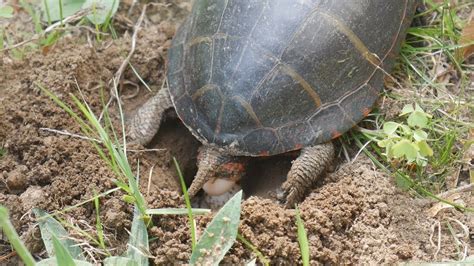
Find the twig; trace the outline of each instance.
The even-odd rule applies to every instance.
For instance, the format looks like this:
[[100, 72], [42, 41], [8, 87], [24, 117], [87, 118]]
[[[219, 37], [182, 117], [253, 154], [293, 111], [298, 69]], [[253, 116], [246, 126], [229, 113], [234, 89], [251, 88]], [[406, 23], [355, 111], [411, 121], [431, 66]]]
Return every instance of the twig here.
[[124, 84], [128, 84], [133, 86], [134, 88], [135, 86], [135, 92], [130, 95], [121, 95], [122, 99], [126, 99], [125, 100], [134, 98], [138, 95], [140, 90], [140, 86], [138, 84], [131, 81], [126, 80], [125, 82], [124, 80]]
[[[458, 220], [453, 218], [448, 217], [448, 219], [456, 223], [461, 227], [463, 231], [463, 235], [461, 236], [465, 239], [462, 240], [468, 240], [469, 242], [469, 230], [468, 226], [467, 226]], [[461, 261], [465, 259], [467, 255], [467, 250], [469, 246], [465, 241], [461, 241], [453, 231], [453, 237], [455, 240], [456, 244], [461, 245], [463, 248], [463, 257], [461, 260]]]
[[103, 143], [100, 140], [73, 133], [70, 133], [64, 130], [64, 131], [59, 130], [55, 129], [47, 128], [38, 128], [43, 131], [44, 131], [58, 134], [68, 136], [85, 140], [92, 141], [99, 143]]
[[[435, 260], [437, 260], [437, 256], [441, 248], [441, 225], [439, 221], [435, 221], [435, 223], [431, 226], [432, 232], [430, 236], [430, 242], [432, 245], [437, 247], [436, 252], [435, 250], [434, 256]], [[433, 241], [434, 233], [437, 226], [438, 228], [438, 236], [437, 243], [436, 245]]]
[[462, 192], [466, 192], [474, 190], [474, 184], [470, 183], [472, 184], [465, 185], [448, 191], [446, 191], [437, 195], [437, 197], [444, 198], [448, 198], [450, 195]]
[[17, 255], [17, 252], [15, 251], [13, 251], [8, 254], [0, 257], [0, 262], [2, 262], [8, 260], [8, 259]]
[[351, 163], [354, 163], [358, 157], [363, 151], [372, 141], [373, 140], [370, 140], [366, 142], [359, 150], [352, 160], [348, 161]]
[[[149, 5], [144, 5], [142, 12], [137, 22], [134, 27], [134, 32], [132, 36], [131, 44], [131, 48], [127, 56], [119, 68], [114, 76], [109, 82], [109, 86], [112, 85], [110, 92], [110, 98], [105, 106], [104, 110], [107, 109], [114, 100], [120, 101], [119, 95], [116, 95], [115, 91], [118, 91], [116, 87], [120, 80], [122, 75], [132, 56], [135, 50], [136, 46], [136, 41], [138, 33], [145, 16], [147, 7]], [[103, 116], [103, 111], [98, 118], [100, 122]]]
[[[123, 62], [114, 76], [114, 78], [108, 83], [111, 84], [118, 84], [125, 69], [129, 63], [130, 60], [136, 48], [136, 42], [137, 36], [146, 13], [147, 6], [146, 4], [143, 8], [142, 12], [135, 26], [134, 27], [134, 32], [132, 36], [131, 44], [131, 48], [127, 56]], [[112, 99], [114, 97], [118, 99], [118, 95], [114, 95], [114, 91], [112, 89], [111, 91], [111, 95]]]
[[150, 169], [148, 178], [147, 191], [147, 195], [148, 197], [150, 192], [151, 186], [151, 180], [153, 171], [156, 164], [154, 164]]

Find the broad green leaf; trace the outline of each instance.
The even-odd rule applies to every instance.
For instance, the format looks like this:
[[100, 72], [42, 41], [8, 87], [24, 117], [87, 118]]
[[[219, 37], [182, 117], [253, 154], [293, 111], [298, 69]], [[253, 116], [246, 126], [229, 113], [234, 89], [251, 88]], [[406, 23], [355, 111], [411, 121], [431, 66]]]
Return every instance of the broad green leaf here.
[[384, 139], [377, 142], [377, 143], [379, 147], [386, 148], [391, 147], [389, 146], [393, 145], [393, 140], [391, 139]]
[[307, 235], [306, 231], [304, 227], [304, 224], [300, 216], [299, 210], [300, 209], [296, 208], [297, 232], [297, 236], [300, 248], [301, 257], [302, 257], [303, 266], [309, 266], [309, 247]]
[[192, 265], [217, 265], [231, 247], [235, 241], [237, 234], [240, 218], [242, 191], [239, 191], [227, 202], [215, 216], [202, 235], [197, 244], [191, 256], [190, 263]]
[[383, 129], [384, 133], [390, 136], [394, 134], [397, 130], [399, 128], [400, 124], [393, 122], [386, 122], [385, 124], [384, 122]]
[[404, 157], [409, 162], [410, 162], [414, 161], [417, 157], [418, 152], [418, 148], [415, 144], [408, 140], [404, 139], [392, 146], [393, 157], [398, 158], [402, 158]]
[[74, 260], [70, 253], [69, 252], [66, 247], [63, 246], [63, 245], [53, 233], [52, 238], [52, 240], [56, 257], [56, 258], [58, 265], [65, 266], [75, 266]]
[[413, 132], [411, 128], [408, 126], [403, 124], [399, 127], [401, 127], [404, 135], [412, 135], [412, 131]]
[[[146, 210], [146, 214], [151, 215], [184, 215], [188, 214], [189, 209], [181, 208], [163, 208], [161, 209], [148, 209]], [[192, 208], [191, 210], [194, 215], [203, 215], [211, 212], [211, 210], [209, 209]]]
[[92, 11], [92, 13], [86, 17], [94, 24], [103, 24], [108, 18], [113, 16], [116, 12], [118, 8], [120, 0], [86, 0], [82, 8], [87, 9], [85, 8], [90, 8]]
[[[41, 261], [36, 263], [35, 266], [63, 266], [58, 262], [56, 257], [51, 257], [53, 258], [50, 258], [42, 260]], [[86, 261], [80, 260], [73, 260], [75, 266], [92, 266], [94, 265]]]
[[424, 128], [426, 128], [428, 124], [428, 118], [425, 112], [415, 111], [411, 113], [407, 120], [408, 124], [413, 127]]
[[[56, 21], [61, 20], [60, 7], [59, 5], [60, 1], [58, 0], [41, 0], [43, 12], [42, 21], [48, 21], [48, 12], [51, 21]], [[85, 0], [62, 0], [62, 15], [63, 15], [62, 19], [72, 15], [80, 10], [82, 6], [85, 2]]]
[[139, 264], [133, 260], [134, 259], [123, 257], [116, 256], [112, 257], [109, 257], [107, 258], [103, 261], [104, 265], [105, 266], [114, 266], [118, 265], [123, 266], [139, 266]]
[[54, 245], [53, 240], [53, 234], [57, 237], [61, 243], [69, 252], [74, 259], [85, 260], [84, 256], [82, 255], [82, 251], [80, 247], [76, 245], [76, 243], [67, 237], [69, 236], [67, 232], [61, 224], [47, 213], [40, 209], [34, 208], [33, 212], [37, 218], [39, 225], [41, 233], [42, 239], [49, 257], [55, 256]]
[[429, 145], [428, 145], [426, 141], [422, 140], [417, 142], [417, 145], [419, 149], [420, 154], [423, 156], [433, 156], [433, 151]]
[[427, 114], [418, 104], [415, 104], [415, 111], [418, 111], [425, 114], [428, 118], [431, 118], [431, 115]]
[[423, 167], [427, 165], [428, 161], [427, 158], [423, 157], [424, 156], [419, 155], [415, 161], [416, 165], [421, 166]]
[[0, 7], [0, 18], [12, 18], [13, 16], [14, 9], [10, 6], [7, 5], [5, 6]]
[[416, 141], [420, 141], [427, 140], [428, 136], [428, 135], [429, 134], [424, 131], [420, 129], [416, 129], [418, 130], [415, 130], [413, 136]]
[[409, 104], [404, 106], [400, 115], [401, 116], [403, 116], [409, 113], [410, 113], [414, 112], [415, 108], [414, 110], [413, 105]]
[[137, 207], [135, 206], [134, 210], [134, 214], [130, 236], [128, 243], [128, 247], [125, 256], [131, 260], [136, 262], [136, 265], [148, 266], [148, 258], [144, 253], [149, 253], [148, 232], [145, 224], [143, 220]]

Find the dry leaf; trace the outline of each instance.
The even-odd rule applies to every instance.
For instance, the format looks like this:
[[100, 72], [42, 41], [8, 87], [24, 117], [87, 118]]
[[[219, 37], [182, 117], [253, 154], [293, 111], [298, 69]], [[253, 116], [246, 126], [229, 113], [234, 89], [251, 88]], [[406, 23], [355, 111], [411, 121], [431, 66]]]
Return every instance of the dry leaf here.
[[[429, 209], [427, 211], [428, 215], [433, 218], [442, 210], [445, 209], [454, 208], [452, 205], [441, 202], [437, 202], [436, 204]], [[461, 194], [460, 193], [456, 193], [451, 195], [445, 199], [450, 202], [455, 203], [462, 206], [466, 206], [461, 198]]]
[[463, 29], [461, 35], [461, 37], [459, 43], [464, 46], [465, 45], [467, 46], [462, 48], [462, 59], [465, 60], [469, 58], [470, 56], [474, 55], [474, 20], [471, 20]]

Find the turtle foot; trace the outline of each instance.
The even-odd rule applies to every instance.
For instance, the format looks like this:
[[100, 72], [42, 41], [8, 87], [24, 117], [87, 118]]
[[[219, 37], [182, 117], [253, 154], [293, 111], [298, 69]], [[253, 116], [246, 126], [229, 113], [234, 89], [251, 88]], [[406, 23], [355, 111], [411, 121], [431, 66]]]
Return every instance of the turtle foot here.
[[128, 134], [132, 141], [133, 142], [138, 143], [144, 145], [149, 143], [158, 131], [163, 116], [165, 111], [166, 110], [173, 107], [168, 88], [163, 88], [154, 96], [143, 105], [138, 111], [131, 121], [128, 130]]
[[287, 176], [287, 180], [282, 185], [283, 192], [280, 196], [280, 200], [283, 201], [288, 208], [293, 208], [295, 204], [301, 200], [312, 186], [314, 185], [316, 181], [326, 170], [328, 166], [332, 161], [334, 157], [334, 147], [332, 142], [326, 143], [309, 147], [303, 148], [299, 157], [294, 161], [290, 170]]

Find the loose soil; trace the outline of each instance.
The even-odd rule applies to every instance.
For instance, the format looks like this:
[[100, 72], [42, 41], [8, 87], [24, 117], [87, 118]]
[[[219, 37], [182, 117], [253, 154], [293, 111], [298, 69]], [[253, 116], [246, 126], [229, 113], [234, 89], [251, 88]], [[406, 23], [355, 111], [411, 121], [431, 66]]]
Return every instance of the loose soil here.
[[[56, 45], [47, 49], [26, 51], [22, 59], [13, 58], [10, 53], [3, 53], [0, 59], [0, 145], [7, 152], [0, 160], [0, 204], [9, 208], [12, 222], [30, 250], [37, 256], [46, 256], [31, 209], [36, 207], [52, 212], [86, 201], [97, 194], [114, 188], [114, 175], [100, 158], [90, 141], [67, 135], [54, 133], [52, 129], [81, 135], [80, 126], [40, 90], [39, 83], [72, 105], [70, 94], [81, 95], [98, 115], [102, 110], [101, 91], [109, 100], [108, 84], [129, 51], [131, 44], [131, 28], [139, 13], [136, 7], [130, 16], [127, 12], [129, 7], [126, 3], [115, 19], [121, 37], [115, 41], [88, 42], [84, 32], [64, 35]], [[457, 249], [466, 247], [468, 253], [473, 251], [465, 230], [472, 231], [473, 219], [451, 208], [444, 209], [435, 215], [430, 215], [429, 209], [438, 203], [423, 199], [399, 189], [391, 177], [378, 171], [366, 157], [360, 155], [353, 163], [339, 163], [335, 171], [327, 175], [300, 205], [301, 212], [308, 234], [312, 264], [392, 264], [404, 261], [460, 260]], [[294, 210], [286, 209], [267, 196], [268, 192], [281, 183], [291, 164], [292, 156], [279, 156], [254, 160], [242, 185], [248, 198], [243, 202], [240, 232], [275, 264], [294, 264], [301, 260], [296, 231]], [[175, 155], [183, 168], [188, 184], [196, 171], [196, 155], [199, 144], [170, 112], [159, 133], [148, 147], [158, 150], [148, 151], [139, 146], [129, 153], [131, 164], [140, 163], [141, 188], [150, 208], [185, 207], [172, 159]], [[142, 78], [155, 92], [162, 86], [168, 49], [176, 28], [188, 11], [188, 2], [179, 2], [163, 7], [152, 7], [138, 36], [136, 49], [130, 61]], [[154, 226], [150, 230], [150, 251], [155, 264], [178, 264], [187, 262], [192, 249], [186, 216], [163, 216], [154, 218]], [[100, 199], [100, 217], [105, 229], [106, 242], [113, 254], [121, 254], [126, 248], [132, 213], [132, 207], [122, 200], [123, 193], [116, 191]], [[127, 118], [153, 93], [146, 91], [134, 73], [128, 68], [122, 78], [121, 95], [132, 96], [139, 87], [138, 96], [122, 98]], [[67, 222], [95, 235], [96, 212], [92, 202], [72, 209], [61, 216]], [[225, 258], [224, 263], [244, 263], [255, 256], [240, 243], [236, 243]], [[211, 221], [212, 214], [197, 218], [199, 233]], [[0, 239], [0, 258], [12, 252], [5, 239]], [[26, 14], [21, 13], [16, 20], [10, 21], [7, 30], [17, 27]], [[111, 106], [113, 122], [118, 126], [117, 105]], [[469, 194], [462, 194], [465, 204], [474, 207], [474, 202]], [[101, 257], [92, 246], [84, 245], [85, 249], [97, 258]], [[0, 263], [15, 265], [19, 259], [13, 256]], [[466, 229], [450, 218], [472, 227]], [[79, 239], [84, 238], [72, 230], [70, 234]], [[450, 220], [453, 232], [445, 225]], [[466, 245], [456, 244], [455, 237]]]

